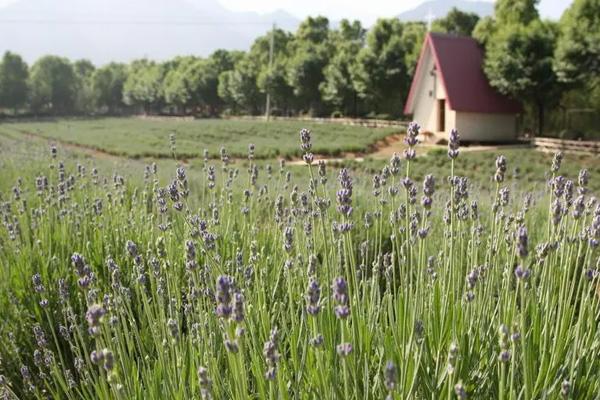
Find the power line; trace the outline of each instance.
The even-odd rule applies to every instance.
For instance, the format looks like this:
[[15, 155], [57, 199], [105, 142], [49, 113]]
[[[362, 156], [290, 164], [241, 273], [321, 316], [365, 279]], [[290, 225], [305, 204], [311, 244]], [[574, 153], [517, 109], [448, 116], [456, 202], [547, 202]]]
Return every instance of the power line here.
[[270, 22], [250, 21], [166, 21], [134, 21], [86, 20], [81, 20], [77, 21], [71, 20], [45, 19], [0, 19], [0, 24], [23, 24], [66, 25], [160, 25], [183, 26], [207, 26], [238, 25], [249, 25], [268, 26], [272, 24]]

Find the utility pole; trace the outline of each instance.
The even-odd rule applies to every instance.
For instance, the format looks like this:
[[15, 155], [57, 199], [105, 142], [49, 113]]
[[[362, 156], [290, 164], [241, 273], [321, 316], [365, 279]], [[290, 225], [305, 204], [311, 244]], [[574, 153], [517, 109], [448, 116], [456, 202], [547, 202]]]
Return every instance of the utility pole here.
[[[271, 32], [270, 36], [269, 55], [269, 64], [268, 68], [269, 74], [269, 79], [271, 78], [272, 74], [273, 55], [274, 49], [274, 37], [275, 33], [276, 25], [277, 24], [273, 23]], [[269, 121], [270, 119], [270, 111], [271, 113], [270, 106], [271, 108], [270, 101], [270, 81], [267, 86], [266, 103], [266, 120]]]

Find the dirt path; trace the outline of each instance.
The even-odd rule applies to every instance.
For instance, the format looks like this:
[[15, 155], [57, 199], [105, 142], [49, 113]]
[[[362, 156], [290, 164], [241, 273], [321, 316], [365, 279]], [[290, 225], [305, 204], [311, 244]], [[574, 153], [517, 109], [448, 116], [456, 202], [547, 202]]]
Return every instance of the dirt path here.
[[65, 149], [84, 154], [94, 158], [102, 159], [107, 160], [118, 161], [124, 158], [105, 151], [84, 145], [48, 138], [41, 135], [36, 134], [29, 132], [20, 132], [23, 136], [29, 140], [33, 140], [46, 142], [50, 145], [55, 144]]

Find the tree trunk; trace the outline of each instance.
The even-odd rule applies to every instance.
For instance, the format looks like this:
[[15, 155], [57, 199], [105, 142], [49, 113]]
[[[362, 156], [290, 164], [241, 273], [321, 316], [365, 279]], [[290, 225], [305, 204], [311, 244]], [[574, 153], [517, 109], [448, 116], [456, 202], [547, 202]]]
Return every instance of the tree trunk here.
[[539, 100], [537, 103], [538, 119], [538, 136], [543, 136], [544, 128], [544, 105], [543, 101]]

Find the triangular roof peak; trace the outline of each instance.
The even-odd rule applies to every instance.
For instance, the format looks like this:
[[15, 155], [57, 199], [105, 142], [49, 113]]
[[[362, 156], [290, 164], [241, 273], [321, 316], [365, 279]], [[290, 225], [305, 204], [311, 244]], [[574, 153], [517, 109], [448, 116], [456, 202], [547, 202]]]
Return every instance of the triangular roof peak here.
[[483, 113], [521, 113], [521, 107], [518, 102], [499, 93], [491, 87], [483, 71], [483, 50], [473, 38], [464, 36], [430, 32], [426, 35], [404, 110], [404, 114], [411, 114], [414, 110], [414, 104], [419, 83], [425, 73], [425, 55], [429, 49], [433, 57], [436, 68], [439, 73], [447, 96], [446, 100], [450, 109], [457, 111]]

